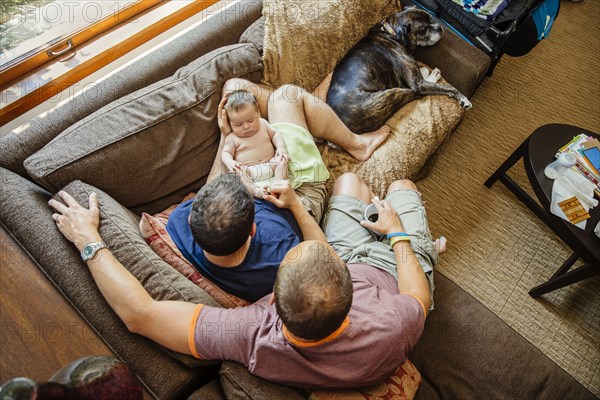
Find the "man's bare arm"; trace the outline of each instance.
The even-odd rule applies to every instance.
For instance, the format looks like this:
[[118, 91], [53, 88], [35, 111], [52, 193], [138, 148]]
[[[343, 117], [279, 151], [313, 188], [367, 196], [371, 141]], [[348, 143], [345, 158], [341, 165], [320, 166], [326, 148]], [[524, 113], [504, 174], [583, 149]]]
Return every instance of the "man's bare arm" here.
[[[94, 257], [86, 262], [100, 291], [111, 307], [125, 324], [130, 331], [143, 335], [172, 350], [186, 354], [191, 354], [188, 344], [188, 330], [197, 305], [191, 303], [172, 301], [155, 301], [136, 278], [114, 257], [110, 250], [105, 248], [98, 251]], [[89, 209], [82, 207], [67, 192], [59, 192], [60, 197], [65, 201], [66, 205], [51, 199], [49, 203], [57, 212], [52, 216], [62, 234], [81, 251], [87, 243], [103, 241], [98, 231], [99, 221], [99, 213], [97, 197], [93, 192], [89, 200]]]
[[275, 181], [271, 186], [271, 194], [264, 197], [279, 208], [287, 208], [291, 211], [299, 226], [304, 240], [316, 240], [328, 243], [325, 235], [319, 226], [304, 207], [294, 190], [291, 186], [288, 181]]
[[[416, 298], [423, 305], [425, 316], [431, 305], [430, 293], [428, 281], [412, 248], [409, 241], [401, 241], [394, 244], [393, 248], [397, 264], [398, 280], [398, 286], [401, 293], [409, 294]], [[365, 227], [387, 235], [394, 232], [405, 232], [398, 214], [388, 201], [375, 198], [372, 201], [375, 205], [378, 211], [379, 217], [376, 223], [368, 221], [362, 221], [361, 225]]]

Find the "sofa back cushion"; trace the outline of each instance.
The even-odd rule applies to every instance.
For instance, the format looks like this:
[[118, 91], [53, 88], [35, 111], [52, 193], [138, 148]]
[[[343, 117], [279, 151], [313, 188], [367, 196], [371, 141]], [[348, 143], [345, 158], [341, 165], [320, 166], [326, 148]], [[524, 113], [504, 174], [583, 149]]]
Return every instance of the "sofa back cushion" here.
[[80, 179], [108, 193], [123, 205], [137, 211], [157, 212], [178, 201], [186, 194], [199, 188], [204, 182], [210, 170], [219, 142], [216, 114], [223, 83], [231, 77], [244, 77], [254, 80], [260, 79], [261, 59], [255, 47], [250, 44], [236, 44], [212, 51], [180, 69], [172, 76], [117, 100], [109, 104], [67, 129], [39, 151], [26, 159], [24, 165], [30, 176], [47, 190], [54, 192], [73, 180]]

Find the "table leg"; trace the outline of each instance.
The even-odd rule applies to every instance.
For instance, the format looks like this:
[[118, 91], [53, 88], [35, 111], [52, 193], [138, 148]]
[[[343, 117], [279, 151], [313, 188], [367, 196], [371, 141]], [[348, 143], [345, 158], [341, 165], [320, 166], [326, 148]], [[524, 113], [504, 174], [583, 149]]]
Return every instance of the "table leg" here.
[[509, 169], [521, 158], [523, 157], [526, 148], [528, 144], [529, 138], [527, 138], [509, 157], [488, 179], [484, 184], [489, 189], [500, 177], [504, 176]]
[[507, 175], [502, 175], [499, 179], [520, 201], [524, 204], [543, 222], [553, 231], [553, 227], [549, 217], [546, 213], [544, 209], [537, 203], [511, 178]]
[[573, 253], [548, 281], [535, 287], [528, 292], [534, 298], [563, 287], [591, 277], [600, 273], [600, 269], [592, 265], [592, 263], [587, 263], [579, 267], [572, 271], [567, 272], [579, 257], [578, 252]]

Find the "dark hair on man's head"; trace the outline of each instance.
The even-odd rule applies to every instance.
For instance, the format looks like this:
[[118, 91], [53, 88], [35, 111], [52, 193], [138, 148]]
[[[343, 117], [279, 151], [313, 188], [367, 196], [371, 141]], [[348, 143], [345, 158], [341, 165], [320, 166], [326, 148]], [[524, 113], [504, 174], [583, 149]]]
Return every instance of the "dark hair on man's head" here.
[[254, 95], [250, 92], [246, 90], [237, 90], [230, 92], [227, 96], [227, 101], [224, 106], [227, 113], [232, 110], [232, 111], [237, 112], [244, 108], [245, 106], [249, 105], [253, 105], [258, 113], [259, 110], [258, 103]]
[[352, 302], [353, 288], [350, 273], [344, 262], [336, 255], [332, 248], [323, 242], [312, 241], [302, 243], [289, 251], [280, 266], [274, 286], [275, 303], [278, 314], [286, 328], [297, 337], [308, 340], [320, 340], [331, 334], [340, 327], [349, 312]]
[[190, 213], [190, 224], [193, 237], [203, 250], [213, 255], [221, 256], [230, 255], [241, 248], [247, 240], [252, 228], [254, 220], [254, 199], [242, 182], [238, 175], [228, 173], [220, 176], [201, 188], [197, 194]]

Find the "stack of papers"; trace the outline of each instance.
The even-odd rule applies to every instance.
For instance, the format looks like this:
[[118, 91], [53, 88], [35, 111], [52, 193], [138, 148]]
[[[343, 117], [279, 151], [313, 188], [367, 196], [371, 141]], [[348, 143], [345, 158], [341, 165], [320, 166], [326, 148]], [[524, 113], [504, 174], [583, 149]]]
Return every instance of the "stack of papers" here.
[[568, 143], [560, 149], [556, 156], [557, 158], [562, 153], [570, 154], [574, 155], [576, 159], [576, 163], [572, 170], [582, 175], [589, 181], [595, 185], [594, 193], [596, 197], [600, 197], [600, 143], [598, 140], [583, 134], [581, 134], [576, 136]]

